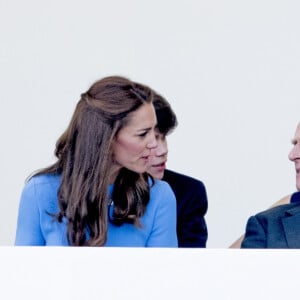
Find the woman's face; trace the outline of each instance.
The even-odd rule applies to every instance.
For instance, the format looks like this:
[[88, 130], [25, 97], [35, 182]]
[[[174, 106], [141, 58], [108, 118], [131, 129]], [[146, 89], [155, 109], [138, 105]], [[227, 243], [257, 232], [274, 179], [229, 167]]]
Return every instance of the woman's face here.
[[157, 179], [162, 179], [164, 175], [164, 172], [166, 168], [167, 157], [168, 153], [168, 149], [166, 136], [161, 133], [156, 129], [155, 134], [157, 142], [157, 147], [151, 150], [151, 154], [149, 160], [149, 164], [148, 173]]
[[147, 171], [151, 149], [157, 147], [157, 142], [155, 136], [154, 130], [156, 123], [156, 117], [154, 108], [152, 104], [145, 103], [135, 111], [131, 113], [130, 119], [127, 125], [120, 130], [113, 143], [113, 157], [115, 166], [117, 171], [121, 168], [124, 167], [137, 173], [142, 173]]

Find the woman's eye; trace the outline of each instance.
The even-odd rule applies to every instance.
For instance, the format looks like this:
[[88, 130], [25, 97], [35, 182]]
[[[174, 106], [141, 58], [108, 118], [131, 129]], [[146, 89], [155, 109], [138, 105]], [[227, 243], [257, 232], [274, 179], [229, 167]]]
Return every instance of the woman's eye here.
[[146, 131], [138, 135], [140, 137], [145, 137], [146, 136], [148, 132]]

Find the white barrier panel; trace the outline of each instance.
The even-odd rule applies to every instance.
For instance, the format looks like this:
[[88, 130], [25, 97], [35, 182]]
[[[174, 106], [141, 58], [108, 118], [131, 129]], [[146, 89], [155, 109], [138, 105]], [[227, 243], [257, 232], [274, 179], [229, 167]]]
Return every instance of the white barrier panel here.
[[218, 300], [229, 299], [299, 299], [300, 287], [299, 281], [300, 271], [300, 250], [254, 250], [220, 249], [182, 249], [142, 248], [86, 248], [64, 247], [0, 247], [0, 276], [1, 282], [0, 299], [61, 299], [65, 300], [106, 299], [154, 300], [159, 299], [214, 299]]

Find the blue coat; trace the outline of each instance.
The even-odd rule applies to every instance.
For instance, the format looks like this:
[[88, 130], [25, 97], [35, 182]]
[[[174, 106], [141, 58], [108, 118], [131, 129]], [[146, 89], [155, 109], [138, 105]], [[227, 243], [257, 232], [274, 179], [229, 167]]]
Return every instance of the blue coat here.
[[246, 228], [246, 234], [241, 246], [243, 248], [300, 248], [300, 191], [292, 195], [290, 204], [282, 205], [269, 209], [249, 218]]
[[[19, 208], [15, 244], [21, 246], [69, 246], [66, 233], [67, 221], [65, 218], [61, 223], [53, 218], [52, 214], [57, 214], [58, 210], [57, 192], [60, 185], [61, 175], [46, 174], [32, 177], [25, 186], [22, 193]], [[141, 218], [141, 228], [134, 226], [136, 225], [126, 223], [121, 226], [117, 226], [109, 222], [108, 226], [107, 241], [105, 246], [126, 247], [177, 247], [176, 222], [176, 203], [175, 196], [169, 185], [162, 181], [157, 180], [154, 185], [150, 187], [150, 199], [145, 213]], [[112, 212], [112, 205], [108, 208]]]
[[204, 184], [200, 181], [191, 177], [168, 170], [165, 170], [163, 180], [169, 183], [176, 197], [177, 205], [177, 227], [178, 247], [198, 247], [205, 248], [208, 234], [205, 219], [204, 217], [207, 211], [208, 205], [206, 190]]

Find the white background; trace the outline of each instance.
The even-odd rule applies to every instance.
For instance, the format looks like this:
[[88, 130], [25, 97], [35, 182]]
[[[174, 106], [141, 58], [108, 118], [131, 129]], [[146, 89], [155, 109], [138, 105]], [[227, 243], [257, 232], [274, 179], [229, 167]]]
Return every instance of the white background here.
[[167, 98], [178, 115], [179, 127], [169, 138], [169, 168], [201, 179], [206, 185], [209, 203], [207, 219], [209, 233], [208, 248], [227, 248], [244, 230], [247, 219], [250, 215], [266, 208], [283, 196], [295, 190], [295, 172], [292, 163], [286, 158], [291, 147], [290, 141], [300, 118], [300, 20], [299, 16], [300, 2], [296, 0], [254, 0], [250, 1], [230, 0], [155, 0], [149, 1], [135, 0], [87, 0], [83, 1], [59, 0], [46, 1], [30, 0], [0, 0], [0, 66], [1, 102], [0, 119], [1, 141], [0, 156], [1, 162], [0, 245], [13, 245], [19, 197], [26, 177], [33, 171], [52, 163], [55, 142], [67, 125], [79, 96], [97, 79], [113, 74], [122, 75], [151, 86]]

